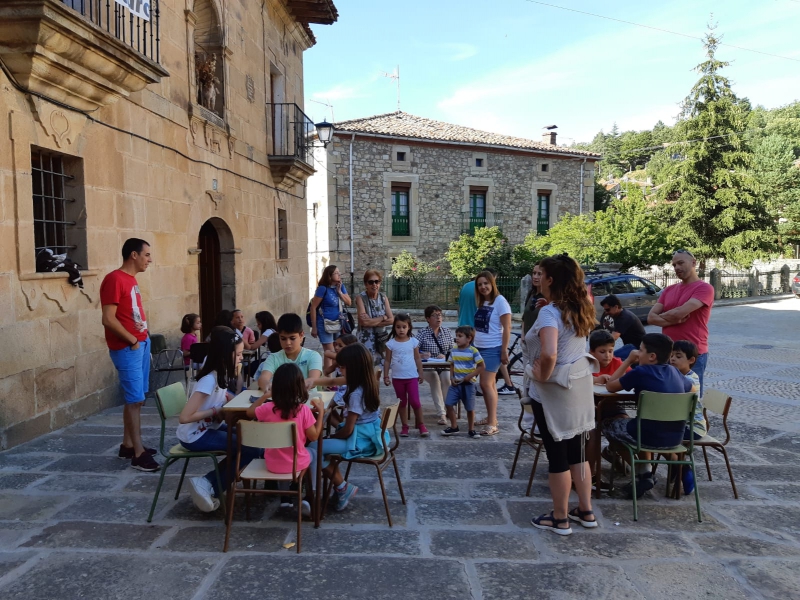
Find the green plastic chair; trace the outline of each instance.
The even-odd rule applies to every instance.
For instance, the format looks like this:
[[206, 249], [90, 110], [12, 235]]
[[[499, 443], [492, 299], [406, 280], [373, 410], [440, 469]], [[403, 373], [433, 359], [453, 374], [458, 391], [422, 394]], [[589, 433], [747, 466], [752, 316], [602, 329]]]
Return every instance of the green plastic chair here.
[[[638, 520], [638, 510], [636, 488], [636, 465], [644, 463], [656, 465], [663, 464], [683, 466], [690, 466], [695, 474], [696, 472], [693, 454], [694, 440], [683, 441], [685, 445], [680, 445], [667, 449], [652, 449], [641, 444], [641, 420], [669, 422], [682, 421], [691, 423], [693, 418], [698, 395], [692, 392], [671, 394], [642, 391], [639, 398], [636, 439], [637, 445], [623, 444], [630, 454], [634, 520]], [[668, 454], [675, 454], [682, 455], [684, 459], [669, 460], [661, 458], [642, 459], [635, 456], [641, 452], [649, 452], [656, 456]], [[697, 480], [696, 476], [694, 492], [699, 522], [702, 522], [701, 510]]]
[[[218, 451], [191, 452], [179, 443], [166, 450], [164, 445], [167, 419], [176, 416], [182, 411], [188, 400], [182, 382], [177, 382], [156, 391], [156, 403], [161, 421], [159, 451], [166, 460], [161, 469], [161, 473], [147, 522], [151, 522], [168, 467], [181, 459], [185, 460], [175, 497], [176, 501], [178, 499], [190, 459], [195, 458], [210, 458], [213, 462], [216, 476], [220, 490], [224, 490], [219, 468], [218, 457], [225, 456], [226, 452]], [[221, 493], [220, 502], [225, 515], [225, 495]]]

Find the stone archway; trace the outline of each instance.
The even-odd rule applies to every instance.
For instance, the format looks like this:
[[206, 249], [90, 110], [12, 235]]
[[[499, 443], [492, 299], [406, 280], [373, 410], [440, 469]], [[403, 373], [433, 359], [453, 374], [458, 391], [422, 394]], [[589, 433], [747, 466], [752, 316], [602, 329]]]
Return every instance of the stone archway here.
[[217, 314], [224, 309], [233, 310], [236, 304], [235, 267], [234, 242], [232, 232], [224, 220], [215, 217], [206, 221], [201, 228], [198, 237], [198, 248], [201, 252], [198, 258], [200, 316], [203, 324], [203, 336], [207, 336], [214, 324]]

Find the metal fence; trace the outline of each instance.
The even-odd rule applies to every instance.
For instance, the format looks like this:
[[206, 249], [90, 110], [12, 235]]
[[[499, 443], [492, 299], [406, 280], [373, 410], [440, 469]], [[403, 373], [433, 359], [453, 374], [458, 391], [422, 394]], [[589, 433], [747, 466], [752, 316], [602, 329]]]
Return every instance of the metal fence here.
[[[434, 304], [445, 310], [458, 310], [459, 293], [465, 282], [452, 277], [427, 278], [418, 282], [403, 278], [389, 277], [383, 278], [381, 289], [388, 297], [393, 311], [415, 309], [423, 309], [428, 306]], [[510, 304], [513, 312], [520, 312], [519, 292], [520, 288], [520, 280], [512, 277], [499, 277], [497, 281], [498, 289]], [[355, 280], [354, 285], [354, 293], [358, 294], [364, 290], [363, 281]]]
[[150, 0], [150, 21], [138, 17], [113, 0], [61, 0], [64, 4], [81, 14], [84, 18], [110, 34], [146, 57], [156, 62], [160, 62], [160, 19], [159, 0]]
[[[763, 272], [756, 269], [736, 271], [717, 269], [711, 269], [699, 274], [702, 279], [715, 287], [715, 297], [719, 299], [777, 295], [791, 292], [790, 284], [791, 276], [791, 269], [785, 264], [781, 269], [773, 269]], [[630, 269], [630, 273], [649, 280], [663, 288], [680, 281], [672, 269], [654, 270], [646, 270]]]

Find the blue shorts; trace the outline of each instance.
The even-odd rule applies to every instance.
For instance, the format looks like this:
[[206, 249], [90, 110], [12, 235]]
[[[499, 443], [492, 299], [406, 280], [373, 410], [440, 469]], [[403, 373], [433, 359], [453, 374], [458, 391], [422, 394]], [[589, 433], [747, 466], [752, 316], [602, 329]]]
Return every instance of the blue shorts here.
[[321, 344], [327, 344], [332, 343], [342, 334], [338, 333], [330, 333], [325, 331], [324, 324], [324, 320], [321, 318], [317, 318], [317, 326], [318, 338]]
[[119, 350], [109, 350], [110, 357], [118, 373], [122, 394], [126, 404], [144, 403], [145, 396], [149, 389], [149, 381], [151, 357], [150, 352], [151, 343], [149, 338], [139, 343], [139, 350], [133, 350], [129, 347]]
[[490, 348], [477, 348], [481, 356], [484, 360], [485, 367], [485, 371], [495, 373], [499, 370], [501, 362], [500, 363], [501, 346], [497, 346]]
[[464, 407], [467, 412], [473, 412], [475, 408], [475, 385], [472, 383], [461, 383], [449, 386], [445, 403], [446, 406], [451, 407], [458, 405], [459, 401], [463, 402]]

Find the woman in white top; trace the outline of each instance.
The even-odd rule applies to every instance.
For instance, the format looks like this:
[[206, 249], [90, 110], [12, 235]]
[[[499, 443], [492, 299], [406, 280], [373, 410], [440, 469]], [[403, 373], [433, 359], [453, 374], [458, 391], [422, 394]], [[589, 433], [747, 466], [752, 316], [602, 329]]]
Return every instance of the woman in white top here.
[[[226, 389], [230, 381], [236, 381], [237, 367], [242, 363], [243, 339], [231, 328], [215, 327], [210, 336], [209, 353], [198, 375], [198, 380], [190, 397], [180, 414], [177, 436], [183, 447], [190, 451], [227, 451], [227, 430], [219, 410], [233, 397]], [[218, 464], [224, 481], [219, 482], [213, 470], [202, 477], [193, 477], [188, 480], [191, 497], [196, 507], [203, 512], [212, 512], [219, 507], [219, 495], [225, 491], [229, 483], [226, 477], [227, 471], [224, 467], [224, 460], [234, 460], [236, 456], [229, 456]], [[243, 448], [241, 463], [242, 468], [261, 453], [256, 449]], [[232, 448], [237, 448], [234, 435]]]
[[477, 311], [475, 315], [475, 332], [474, 345], [479, 351], [485, 362], [485, 368], [480, 377], [480, 383], [488, 415], [484, 420], [478, 421], [475, 425], [485, 425], [481, 435], [496, 435], [499, 431], [497, 417], [497, 400], [496, 375], [501, 364], [508, 365], [508, 351], [511, 329], [511, 309], [509, 303], [498, 291], [494, 275], [488, 271], [482, 271], [476, 278], [475, 284]]

